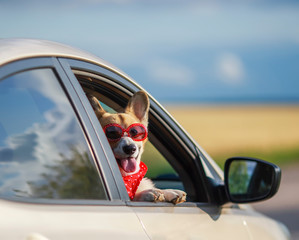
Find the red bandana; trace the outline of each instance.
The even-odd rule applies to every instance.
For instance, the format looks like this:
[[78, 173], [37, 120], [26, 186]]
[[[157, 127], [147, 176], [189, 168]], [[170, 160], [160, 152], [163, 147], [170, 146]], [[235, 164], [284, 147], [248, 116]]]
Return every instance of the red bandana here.
[[148, 168], [147, 167], [143, 162], [140, 162], [140, 169], [137, 173], [127, 176], [123, 176], [123, 180], [125, 184], [128, 194], [131, 200], [133, 200], [134, 197], [138, 187], [141, 181], [145, 175], [147, 171]]

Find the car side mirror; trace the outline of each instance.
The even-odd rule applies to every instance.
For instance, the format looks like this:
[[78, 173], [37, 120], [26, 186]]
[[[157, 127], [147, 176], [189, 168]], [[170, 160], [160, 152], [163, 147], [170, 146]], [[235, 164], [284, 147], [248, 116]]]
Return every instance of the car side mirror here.
[[281, 171], [279, 167], [274, 164], [266, 162], [262, 160], [251, 158], [237, 157], [228, 159], [225, 163], [225, 167], [224, 171], [225, 177], [225, 186], [226, 192], [230, 201], [236, 203], [245, 203], [252, 202], [269, 199], [278, 191], [280, 183], [281, 177]]

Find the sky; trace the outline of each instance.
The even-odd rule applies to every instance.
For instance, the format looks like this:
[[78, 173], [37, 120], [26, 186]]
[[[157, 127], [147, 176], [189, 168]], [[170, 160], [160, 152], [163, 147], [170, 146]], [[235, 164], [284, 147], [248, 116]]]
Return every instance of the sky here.
[[44, 1], [32, 0], [22, 1], [12, 0], [8, 1], [0, 0], [0, 38], [35, 38], [51, 40], [70, 45], [92, 53], [106, 60], [128, 74], [158, 100], [164, 102], [252, 102], [299, 103], [299, 2], [291, 0], [230, 0], [226, 1], [216, 0], [167, 0], [163, 1], [151, 0], [84, 0]]

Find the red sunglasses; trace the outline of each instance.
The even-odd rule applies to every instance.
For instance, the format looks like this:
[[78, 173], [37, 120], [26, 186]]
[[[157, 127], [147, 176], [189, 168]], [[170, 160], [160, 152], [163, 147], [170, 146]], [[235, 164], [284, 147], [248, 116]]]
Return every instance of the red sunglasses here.
[[112, 123], [112, 124], [105, 125], [103, 129], [105, 133], [108, 140], [112, 142], [120, 140], [123, 136], [125, 132], [127, 133], [129, 137], [133, 139], [135, 141], [142, 141], [146, 139], [148, 134], [147, 129], [143, 124], [137, 123], [131, 125], [126, 129], [122, 128], [119, 124]]

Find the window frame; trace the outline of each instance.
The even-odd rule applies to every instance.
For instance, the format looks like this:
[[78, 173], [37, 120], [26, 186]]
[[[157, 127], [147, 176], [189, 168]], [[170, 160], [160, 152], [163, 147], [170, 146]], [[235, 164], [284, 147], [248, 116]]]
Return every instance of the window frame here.
[[[221, 178], [210, 164], [205, 155], [189, 137], [185, 133], [182, 129], [165, 111], [154, 99], [149, 96], [151, 105], [150, 110], [150, 114], [156, 119], [158, 124], [162, 124], [165, 129], [169, 134], [171, 136], [175, 138], [179, 145], [183, 147], [193, 159], [191, 171], [193, 171], [192, 175], [193, 185], [198, 187], [194, 190], [196, 191], [196, 197], [199, 194], [205, 194], [206, 198], [205, 203], [216, 203], [221, 201], [221, 196], [223, 193], [223, 182]], [[116, 72], [101, 66], [79, 60], [64, 58], [60, 58], [59, 60], [63, 67], [67, 72], [68, 75], [73, 75], [72, 82], [75, 86], [74, 87], [80, 96], [84, 96], [81, 100], [84, 106], [90, 105], [80, 85], [72, 70], [76, 70], [97, 75], [104, 78], [111, 84], [124, 94], [130, 96], [135, 92], [142, 89], [142, 88], [133, 82], [127, 77]], [[115, 159], [109, 144], [104, 135], [103, 131], [98, 131], [98, 134], [102, 140], [103, 146], [106, 150], [109, 159]], [[127, 194], [126, 192], [122, 194], [122, 199], [127, 202], [128, 205], [135, 206], [152, 206], [152, 203], [141, 203], [130, 201], [128, 201]], [[91, 120], [96, 126], [100, 125], [91, 107], [86, 110], [91, 118]], [[120, 183], [121, 177], [119, 171], [114, 172], [115, 178], [120, 189], [125, 184]], [[205, 172], [205, 168], [206, 167], [210, 170], [212, 177], [208, 177]], [[110, 164], [117, 168], [116, 160], [115, 162]], [[125, 106], [127, 99], [120, 103]], [[205, 166], [203, 166], [203, 161]]]
[[[13, 198], [8, 198], [7, 200], [19, 202], [49, 204], [78, 205], [125, 205], [121, 199], [117, 185], [108, 163], [106, 154], [99, 141], [83, 105], [82, 104], [67, 74], [56, 57], [37, 57], [35, 58], [21, 59], [1, 66], [0, 81], [12, 75], [26, 71], [45, 68], [52, 69], [61, 87], [72, 107], [82, 130], [88, 148], [89, 148], [93, 163], [102, 181], [104, 189], [108, 198], [107, 200], [73, 199], [46, 199], [24, 198], [19, 199]], [[0, 197], [1, 199], [7, 199], [3, 197]]]

